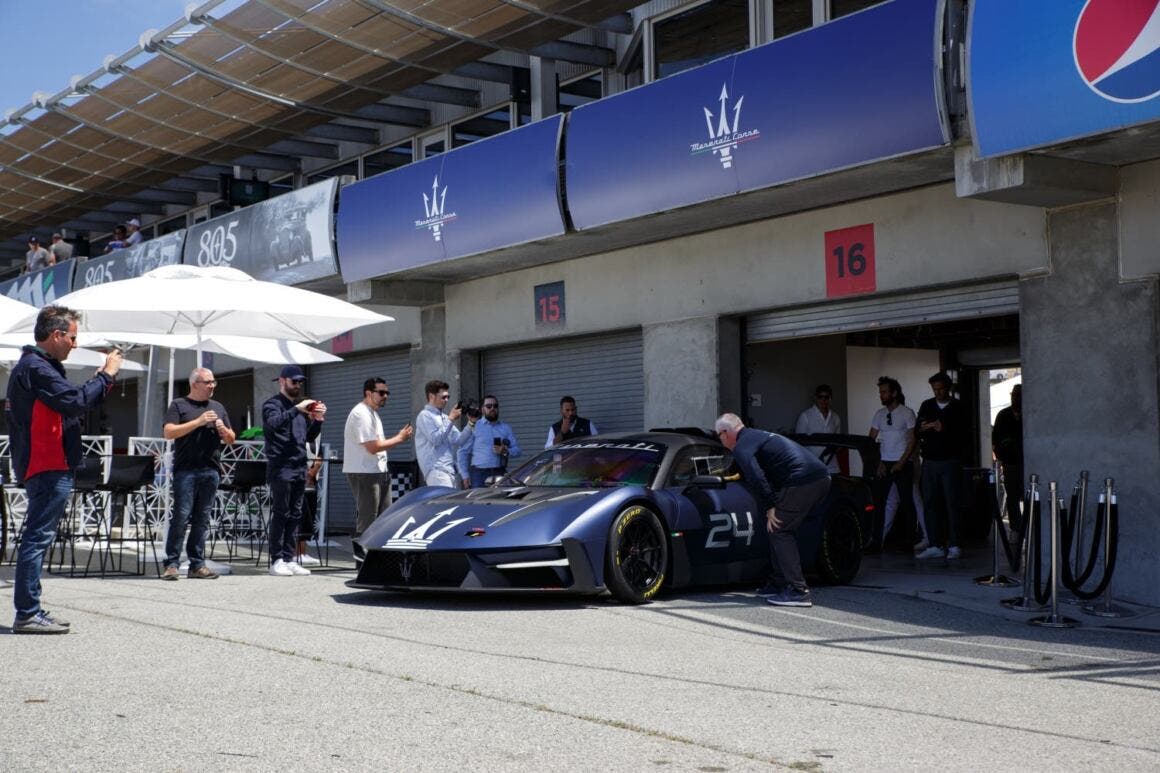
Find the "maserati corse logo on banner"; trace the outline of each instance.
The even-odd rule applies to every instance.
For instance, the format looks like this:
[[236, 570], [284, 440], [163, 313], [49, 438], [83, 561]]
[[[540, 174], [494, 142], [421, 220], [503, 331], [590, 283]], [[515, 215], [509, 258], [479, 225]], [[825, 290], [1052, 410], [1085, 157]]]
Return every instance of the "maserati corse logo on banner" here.
[[690, 156], [710, 152], [718, 156], [723, 169], [731, 169], [735, 157], [734, 154], [741, 143], [759, 139], [760, 131], [756, 129], [740, 131], [740, 122], [744, 95], [738, 98], [730, 110], [727, 85], [723, 83], [719, 98], [720, 112], [717, 116], [708, 108], [703, 108], [708, 134], [708, 141], [691, 143]]
[[447, 213], [445, 207], [447, 191], [447, 186], [440, 188], [437, 175], [433, 183], [430, 198], [426, 192], [422, 194], [426, 218], [415, 222], [415, 229], [427, 228], [431, 231], [436, 242], [441, 241], [443, 226], [457, 218], [456, 212]]

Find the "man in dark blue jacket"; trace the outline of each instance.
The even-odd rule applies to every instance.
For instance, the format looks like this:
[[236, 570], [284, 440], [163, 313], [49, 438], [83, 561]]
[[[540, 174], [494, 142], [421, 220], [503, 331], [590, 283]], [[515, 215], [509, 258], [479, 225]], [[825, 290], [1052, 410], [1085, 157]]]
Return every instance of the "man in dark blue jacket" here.
[[814, 507], [827, 496], [830, 486], [829, 470], [817, 457], [796, 443], [780, 435], [746, 427], [738, 416], [727, 412], [716, 420], [715, 429], [723, 444], [732, 451], [746, 481], [766, 514], [771, 556], [771, 575], [769, 584], [757, 592], [771, 604], [778, 606], [812, 607], [812, 597], [802, 572], [800, 555], [795, 536], [798, 526]]
[[309, 575], [310, 571], [295, 562], [297, 542], [297, 526], [302, 513], [307, 469], [306, 444], [319, 436], [326, 408], [320, 401], [302, 398], [302, 386], [307, 378], [297, 364], [284, 366], [278, 379], [280, 392], [263, 403], [262, 411], [267, 467], [267, 481], [271, 498], [271, 516], [269, 530], [270, 557], [271, 563], [269, 573], [276, 576]]
[[119, 351], [110, 352], [100, 372], [78, 387], [67, 380], [61, 363], [76, 346], [78, 313], [65, 307], [49, 305], [40, 310], [34, 327], [35, 346], [25, 346], [20, 360], [10, 373], [6, 409], [10, 437], [13, 469], [17, 480], [24, 483], [28, 500], [24, 529], [18, 549], [14, 593], [15, 616], [13, 633], [67, 634], [70, 624], [40, 608], [40, 575], [45, 553], [53, 539], [73, 485], [74, 472], [82, 465], [81, 416], [104, 401], [123, 362]]

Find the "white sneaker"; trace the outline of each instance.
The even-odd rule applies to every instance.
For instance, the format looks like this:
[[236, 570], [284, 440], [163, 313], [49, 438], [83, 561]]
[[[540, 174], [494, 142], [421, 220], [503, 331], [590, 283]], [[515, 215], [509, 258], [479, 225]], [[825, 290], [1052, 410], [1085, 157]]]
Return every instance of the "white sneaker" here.
[[914, 556], [919, 560], [938, 559], [946, 558], [945, 552], [940, 548], [936, 546], [931, 546]]
[[922, 539], [913, 546], [913, 550], [917, 553], [925, 550], [930, 547], [928, 540], [924, 538]]
[[292, 576], [294, 573], [290, 567], [291, 566], [281, 559], [277, 559], [269, 568], [269, 574], [275, 576]]
[[290, 574], [298, 576], [303, 576], [311, 574], [310, 570], [301, 566], [296, 562], [293, 561], [284, 563], [284, 566], [288, 569]]
[[303, 566], [318, 566], [322, 563], [318, 559], [306, 553], [298, 556], [297, 563]]
[[961, 558], [962, 554], [961, 549], [956, 546], [952, 546], [948, 548], [946, 558], [949, 559], [957, 559]]

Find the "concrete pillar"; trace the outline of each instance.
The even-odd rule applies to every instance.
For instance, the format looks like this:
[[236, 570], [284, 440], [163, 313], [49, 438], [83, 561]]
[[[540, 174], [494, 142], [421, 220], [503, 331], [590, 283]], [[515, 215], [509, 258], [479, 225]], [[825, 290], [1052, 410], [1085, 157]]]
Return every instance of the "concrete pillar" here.
[[1021, 337], [1026, 473], [1038, 473], [1044, 484], [1055, 479], [1066, 493], [1082, 469], [1090, 470], [1093, 485], [1100, 485], [1106, 476], [1115, 479], [1121, 518], [1118, 562], [1111, 590], [1119, 598], [1152, 605], [1160, 604], [1160, 490], [1155, 483], [1160, 464], [1160, 409], [1156, 280], [1120, 282], [1118, 276], [1117, 206], [1112, 200], [1048, 212], [1047, 218], [1051, 271], [1047, 276], [1023, 280], [1020, 285]]
[[463, 385], [460, 370], [460, 352], [446, 349], [446, 312], [443, 304], [422, 307], [420, 314], [421, 337], [420, 344], [411, 347], [411, 368], [412, 412], [416, 414], [426, 405], [425, 384], [431, 380], [438, 379], [447, 382], [450, 386], [452, 405], [464, 395], [464, 389], [477, 390], [476, 384]]
[[643, 326], [644, 396], [644, 428], [688, 426], [711, 428], [716, 416], [725, 410], [738, 411], [740, 407], [740, 342], [736, 320], [708, 316]]
[[534, 56], [529, 57], [531, 84], [531, 121], [537, 121], [558, 113], [557, 70], [555, 60]]

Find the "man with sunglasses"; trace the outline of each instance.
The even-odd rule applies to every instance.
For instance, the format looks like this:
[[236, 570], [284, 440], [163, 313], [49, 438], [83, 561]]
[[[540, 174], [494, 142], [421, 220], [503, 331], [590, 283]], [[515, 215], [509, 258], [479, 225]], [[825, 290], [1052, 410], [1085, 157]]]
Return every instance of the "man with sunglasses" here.
[[21, 358], [9, 375], [6, 411], [10, 439], [13, 473], [26, 490], [28, 503], [22, 535], [17, 552], [14, 591], [15, 618], [11, 632], [18, 634], [62, 634], [70, 632], [70, 624], [40, 608], [41, 587], [40, 578], [45, 552], [53, 540], [73, 486], [74, 472], [81, 467], [83, 456], [81, 425], [84, 414], [101, 404], [111, 390], [123, 358], [115, 348], [107, 357], [103, 368], [79, 387], [67, 380], [62, 363], [76, 346], [79, 313], [63, 306], [49, 305], [39, 310], [34, 329], [35, 346], [24, 346]]
[[[833, 390], [828, 384], [819, 384], [814, 391], [814, 405], [809, 407], [800, 414], [795, 425], [795, 434], [815, 434], [819, 433], [836, 434], [841, 432], [841, 420], [839, 415], [831, 409]], [[841, 472], [836, 453], [828, 462], [828, 468], [831, 473]], [[819, 456], [825, 451], [825, 446], [804, 446], [809, 450]]]
[[412, 425], [408, 423], [390, 438], [385, 438], [382, 423], [378, 412], [384, 408], [390, 392], [383, 378], [373, 377], [365, 380], [363, 387], [363, 400], [356, 404], [349, 413], [344, 428], [343, 470], [356, 502], [356, 536], [361, 535], [390, 503], [390, 492], [387, 450], [410, 440], [413, 435]]
[[464, 488], [482, 488], [489, 477], [501, 475], [506, 471], [509, 460], [520, 455], [521, 451], [511, 426], [499, 420], [499, 401], [493, 394], [483, 397], [481, 418], [476, 421], [473, 439], [462, 447], [458, 455], [459, 471], [464, 474]]
[[469, 417], [468, 424], [461, 430], [454, 425], [462, 413], [461, 405], [457, 405], [444, 415], [443, 410], [449, 401], [449, 383], [437, 379], [425, 383], [426, 404], [415, 419], [415, 432], [416, 454], [426, 485], [456, 488], [456, 452], [471, 440], [476, 421]]
[[877, 468], [874, 488], [875, 502], [875, 521], [868, 552], [880, 552], [893, 524], [893, 512], [887, 513], [887, 498], [892, 487], [898, 487], [898, 508], [901, 512], [900, 520], [908, 532], [905, 537], [908, 545], [913, 532], [914, 514], [913, 480], [914, 476], [913, 456], [916, 444], [915, 428], [917, 423], [915, 412], [905, 405], [903, 392], [897, 380], [884, 376], [878, 379], [878, 390], [882, 406], [873, 417], [868, 435], [880, 445], [880, 461]]
[[175, 398], [166, 412], [162, 435], [173, 442], [173, 512], [166, 538], [164, 568], [161, 580], [178, 581], [182, 543], [188, 524], [189, 532], [185, 548], [189, 561], [187, 579], [216, 579], [219, 575], [205, 565], [204, 548], [210, 517], [220, 482], [221, 444], [232, 445], [237, 437], [230, 425], [227, 411], [221, 403], [212, 399], [217, 383], [211, 370], [197, 367], [190, 374], [188, 396]]

